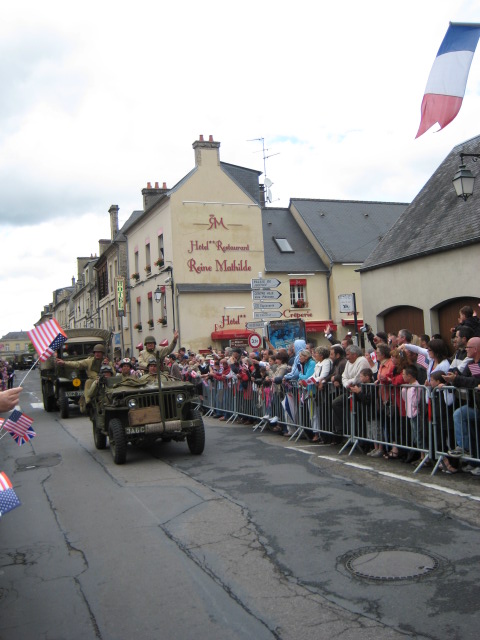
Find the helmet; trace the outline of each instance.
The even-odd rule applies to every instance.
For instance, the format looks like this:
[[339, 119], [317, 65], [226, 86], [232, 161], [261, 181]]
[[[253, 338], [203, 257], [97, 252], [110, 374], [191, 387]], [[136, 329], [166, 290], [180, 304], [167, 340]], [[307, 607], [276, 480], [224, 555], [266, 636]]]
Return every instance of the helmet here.
[[130, 365], [131, 363], [130, 359], [128, 358], [124, 358], [121, 362], [120, 364], [121, 366], [126, 365]]
[[151, 343], [156, 344], [156, 340], [154, 336], [147, 336], [144, 341], [144, 344]]
[[113, 371], [110, 365], [102, 365], [100, 369], [100, 374], [102, 374], [108, 372], [113, 374]]
[[155, 357], [150, 357], [148, 360], [148, 365], [157, 364], [157, 361]]
[[98, 344], [94, 346], [93, 351], [94, 352], [99, 352], [106, 353], [106, 350], [103, 344]]

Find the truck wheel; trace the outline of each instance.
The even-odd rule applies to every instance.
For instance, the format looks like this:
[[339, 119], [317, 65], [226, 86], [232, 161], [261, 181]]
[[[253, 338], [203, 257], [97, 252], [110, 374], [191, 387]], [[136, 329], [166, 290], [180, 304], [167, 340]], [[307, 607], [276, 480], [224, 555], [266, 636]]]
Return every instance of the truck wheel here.
[[195, 427], [193, 431], [187, 436], [187, 442], [190, 452], [194, 455], [199, 455], [203, 453], [205, 445], [205, 431], [202, 418], [201, 412], [197, 409], [191, 412], [191, 419], [202, 419], [202, 425]]
[[93, 423], [92, 427], [93, 429], [93, 437], [95, 446], [97, 450], [102, 450], [106, 449], [107, 439], [106, 435], [96, 426], [95, 418], [92, 419]]
[[127, 439], [125, 433], [124, 427], [120, 419], [115, 418], [110, 420], [108, 428], [110, 449], [114, 463], [118, 465], [124, 464], [126, 462], [127, 446]]
[[60, 414], [61, 418], [66, 419], [69, 417], [69, 403], [68, 398], [66, 395], [65, 389], [61, 388], [59, 390], [58, 405], [59, 403]]
[[55, 410], [55, 399], [53, 396], [49, 396], [48, 393], [48, 386], [45, 382], [43, 385], [42, 383], [42, 392], [43, 402], [44, 408], [46, 412], [51, 412]]

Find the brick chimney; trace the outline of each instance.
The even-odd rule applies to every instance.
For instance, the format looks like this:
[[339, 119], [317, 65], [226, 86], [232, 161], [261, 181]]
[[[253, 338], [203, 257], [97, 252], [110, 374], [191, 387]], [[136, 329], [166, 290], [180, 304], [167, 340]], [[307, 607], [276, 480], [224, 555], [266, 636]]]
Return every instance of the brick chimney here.
[[111, 238], [112, 243], [119, 231], [118, 222], [118, 213], [119, 209], [118, 205], [114, 205], [112, 204], [109, 209], [110, 218]]
[[199, 135], [199, 140], [194, 142], [192, 146], [195, 152], [195, 165], [198, 166], [204, 165], [210, 163], [216, 163], [219, 167], [220, 163], [220, 156], [219, 154], [220, 142], [215, 142], [212, 135], [209, 136], [209, 140], [205, 141], [203, 135]]
[[156, 202], [160, 200], [168, 191], [167, 186], [165, 181], [160, 189], [159, 182], [155, 182], [155, 186], [153, 188], [151, 182], [147, 182], [147, 187], [142, 190], [143, 201], [143, 205], [144, 211], [146, 210]]

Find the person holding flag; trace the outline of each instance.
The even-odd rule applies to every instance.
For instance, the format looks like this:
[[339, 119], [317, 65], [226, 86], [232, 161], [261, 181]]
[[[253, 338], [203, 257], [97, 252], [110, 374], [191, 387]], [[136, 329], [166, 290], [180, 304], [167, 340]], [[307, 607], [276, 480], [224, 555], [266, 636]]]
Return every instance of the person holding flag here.
[[15, 407], [19, 402], [19, 397], [24, 388], [20, 387], [16, 387], [5, 391], [0, 392], [0, 413], [7, 412], [15, 408]]

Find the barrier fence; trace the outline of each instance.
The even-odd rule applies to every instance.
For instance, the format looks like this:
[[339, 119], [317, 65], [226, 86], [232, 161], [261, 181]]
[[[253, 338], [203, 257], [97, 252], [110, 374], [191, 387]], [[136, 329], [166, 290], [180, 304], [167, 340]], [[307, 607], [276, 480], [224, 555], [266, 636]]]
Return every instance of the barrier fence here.
[[305, 437], [310, 440], [317, 435], [331, 442], [341, 444], [340, 454], [348, 449], [350, 456], [356, 448], [375, 447], [385, 451], [413, 452], [420, 455], [421, 459], [415, 473], [426, 465], [433, 464], [432, 476], [436, 472], [444, 457], [456, 448], [455, 457], [480, 465], [480, 389], [470, 390], [447, 387], [433, 389], [420, 385], [391, 386], [372, 384], [361, 384], [353, 392], [327, 382], [320, 391], [315, 385], [304, 386], [294, 382], [268, 386], [241, 382], [232, 379], [225, 381], [208, 380], [198, 388], [206, 416], [223, 417], [226, 422], [231, 423], [240, 420], [253, 422], [253, 430], [264, 431], [274, 416], [293, 442]]

